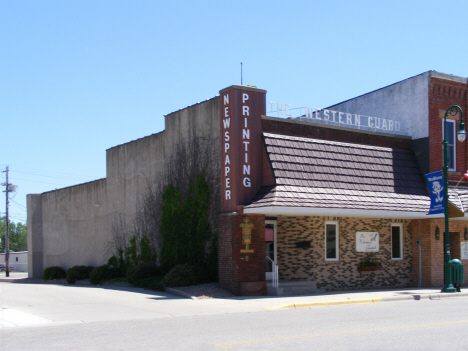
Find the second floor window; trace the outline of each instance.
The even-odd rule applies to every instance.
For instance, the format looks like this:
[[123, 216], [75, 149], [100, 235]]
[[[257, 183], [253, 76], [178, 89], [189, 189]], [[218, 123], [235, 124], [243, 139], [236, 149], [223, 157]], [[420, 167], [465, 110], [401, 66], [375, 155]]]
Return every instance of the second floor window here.
[[[448, 169], [448, 170], [453, 171], [457, 170], [456, 169], [456, 152], [455, 148], [456, 132], [456, 127], [455, 120], [447, 120], [447, 131], [446, 135], [447, 141]], [[444, 122], [442, 119], [442, 141], [444, 138]], [[442, 157], [442, 161], [443, 163], [443, 159]]]

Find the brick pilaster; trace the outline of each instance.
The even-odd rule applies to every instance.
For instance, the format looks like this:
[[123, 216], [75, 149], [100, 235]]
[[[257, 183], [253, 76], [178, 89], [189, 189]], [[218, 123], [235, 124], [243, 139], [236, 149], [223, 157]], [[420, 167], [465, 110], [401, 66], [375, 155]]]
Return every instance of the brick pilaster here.
[[[220, 286], [236, 295], [266, 295], [265, 268], [265, 215], [240, 215], [236, 213], [230, 213], [219, 215], [218, 240], [219, 274]], [[245, 223], [245, 218], [252, 225], [250, 235], [250, 241], [247, 251], [247, 246], [243, 236], [241, 224]]]

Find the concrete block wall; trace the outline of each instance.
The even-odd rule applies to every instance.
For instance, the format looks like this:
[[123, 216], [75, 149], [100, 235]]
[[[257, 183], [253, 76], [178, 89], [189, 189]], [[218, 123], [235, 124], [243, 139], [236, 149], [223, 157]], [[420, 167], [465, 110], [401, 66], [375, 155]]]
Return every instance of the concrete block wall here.
[[42, 215], [41, 194], [27, 194], [27, 235], [28, 257], [28, 277], [38, 279], [42, 278], [43, 266], [43, 226]]
[[[40, 278], [44, 268], [55, 265], [67, 268], [76, 265], [91, 265], [96, 266], [105, 263], [112, 253], [112, 224], [120, 217], [130, 222], [135, 218], [138, 202], [148, 187], [158, 181], [158, 177], [164, 170], [177, 146], [185, 143], [194, 138], [201, 138], [209, 141], [219, 155], [219, 97], [206, 101], [169, 114], [165, 116], [166, 130], [107, 150], [107, 177], [96, 181], [40, 194], [28, 194], [28, 269], [30, 277]], [[219, 174], [219, 163], [213, 171]]]
[[[110, 201], [115, 210], [126, 214], [129, 220], [134, 216], [138, 201], [147, 188], [155, 182], [165, 170], [167, 165], [177, 148], [196, 138], [210, 140], [215, 153], [219, 154], [219, 97], [171, 113], [165, 116], [165, 131], [155, 134], [108, 149], [106, 154], [107, 166], [107, 178]], [[214, 172], [219, 172], [219, 168], [215, 168]]]
[[60, 266], [66, 269], [75, 265], [90, 265], [97, 266], [105, 263], [110, 256], [109, 245], [111, 238], [109, 226], [112, 220], [112, 207], [108, 202], [107, 181], [104, 179], [100, 180], [41, 194], [42, 220], [43, 269], [52, 266]]
[[[410, 222], [396, 219], [377, 219], [334, 217], [278, 217], [277, 222], [277, 249], [280, 280], [306, 280], [315, 281], [318, 287], [327, 291], [340, 290], [354, 290], [359, 289], [407, 287], [412, 285], [411, 267], [412, 257], [411, 243], [412, 237], [412, 230]], [[360, 272], [358, 268], [360, 261], [368, 254], [356, 252], [355, 239], [355, 231], [378, 231], [380, 251], [374, 254], [382, 265], [379, 270], [370, 272]], [[339, 261], [335, 262], [325, 261], [325, 221], [338, 221], [339, 231]], [[403, 260], [391, 260], [391, 223], [403, 223]], [[296, 248], [296, 241], [311, 241], [311, 248]]]

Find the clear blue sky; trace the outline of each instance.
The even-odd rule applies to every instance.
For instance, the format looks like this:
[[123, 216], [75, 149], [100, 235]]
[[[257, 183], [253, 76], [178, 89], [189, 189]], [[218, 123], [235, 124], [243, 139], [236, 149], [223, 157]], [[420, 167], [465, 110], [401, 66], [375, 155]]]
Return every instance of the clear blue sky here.
[[[244, 63], [244, 82], [267, 90], [267, 100], [322, 108], [430, 70], [468, 77], [468, 55], [466, 15], [468, 11], [468, 1], [254, 1], [10, 1], [2, 0], [0, 4], [0, 120], [1, 124], [0, 169], [10, 166], [10, 182], [20, 186], [10, 208], [13, 222], [26, 221], [26, 194], [42, 192], [105, 177], [105, 149], [164, 130], [165, 114], [217, 95], [220, 89], [240, 82], [240, 60]], [[0, 200], [0, 212], [5, 213], [5, 197]]]

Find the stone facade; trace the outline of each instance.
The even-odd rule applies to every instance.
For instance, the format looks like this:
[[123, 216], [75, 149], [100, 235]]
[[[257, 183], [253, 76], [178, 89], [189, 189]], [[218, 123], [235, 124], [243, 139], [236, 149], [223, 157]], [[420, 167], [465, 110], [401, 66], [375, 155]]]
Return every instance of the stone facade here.
[[[278, 217], [277, 222], [277, 257], [280, 280], [306, 280], [315, 281], [318, 288], [329, 290], [348, 290], [378, 288], [394, 288], [412, 286], [411, 263], [413, 253], [411, 249], [412, 231], [411, 221], [385, 219], [352, 218], [338, 217]], [[378, 231], [380, 239], [380, 249], [375, 255], [381, 264], [381, 268], [377, 271], [367, 272], [359, 272], [358, 267], [360, 262], [368, 254], [356, 252], [355, 235], [356, 231]], [[339, 260], [335, 262], [325, 261], [325, 221], [334, 221], [338, 222], [339, 240]], [[391, 260], [391, 225], [403, 223], [403, 260]], [[296, 248], [296, 242], [311, 241], [311, 248]]]

